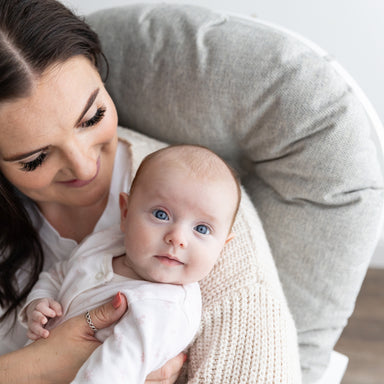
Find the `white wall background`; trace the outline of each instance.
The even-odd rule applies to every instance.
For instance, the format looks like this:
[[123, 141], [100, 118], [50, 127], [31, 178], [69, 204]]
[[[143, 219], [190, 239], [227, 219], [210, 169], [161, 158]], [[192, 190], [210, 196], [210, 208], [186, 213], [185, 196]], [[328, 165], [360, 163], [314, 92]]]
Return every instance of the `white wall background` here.
[[[165, 0], [170, 3], [187, 3], [209, 7], [215, 9], [244, 14], [250, 16], [256, 16], [287, 28], [302, 35], [311, 40], [324, 49], [338, 60], [343, 67], [349, 72], [369, 98], [380, 118], [384, 123], [384, 0], [378, 0], [268, 0]], [[81, 14], [85, 14], [108, 7], [125, 5], [140, 2], [133, 0], [62, 0], [62, 2]], [[371, 265], [384, 267], [384, 233]], [[165, 2], [161, 0], [147, 0], [147, 2]]]

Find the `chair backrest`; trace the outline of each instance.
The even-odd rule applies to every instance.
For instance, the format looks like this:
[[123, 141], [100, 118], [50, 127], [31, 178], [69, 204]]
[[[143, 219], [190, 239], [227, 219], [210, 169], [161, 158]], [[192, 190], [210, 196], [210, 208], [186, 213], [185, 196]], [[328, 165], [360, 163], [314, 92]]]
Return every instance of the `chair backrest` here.
[[259, 214], [266, 232], [289, 305], [297, 325], [304, 382], [312, 382], [323, 374], [333, 347], [353, 310], [356, 298], [378, 238], [383, 209], [383, 179], [374, 143], [371, 138], [372, 122], [355, 90], [336, 69], [332, 60], [318, 52], [293, 35], [265, 23], [222, 14], [194, 6], [154, 4], [129, 6], [97, 12], [88, 19], [100, 36], [110, 67], [107, 87], [117, 106], [120, 124], [167, 142], [198, 143], [209, 147], [228, 160], [237, 168]]

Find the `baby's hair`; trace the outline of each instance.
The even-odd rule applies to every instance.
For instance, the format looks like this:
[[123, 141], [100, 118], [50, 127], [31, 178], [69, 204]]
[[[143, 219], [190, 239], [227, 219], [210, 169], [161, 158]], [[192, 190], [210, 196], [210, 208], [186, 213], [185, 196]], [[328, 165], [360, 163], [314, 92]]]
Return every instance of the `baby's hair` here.
[[230, 177], [232, 177], [236, 187], [237, 199], [230, 229], [231, 229], [235, 220], [239, 207], [241, 199], [241, 194], [240, 181], [238, 175], [231, 166], [213, 151], [203, 146], [184, 144], [172, 145], [161, 149], [151, 153], [144, 158], [140, 165], [132, 182], [130, 193], [132, 194], [146, 168], [155, 160], [161, 158], [163, 159], [168, 157], [171, 160], [176, 160], [178, 165], [185, 167], [186, 172], [190, 172], [194, 176], [203, 177], [208, 180], [214, 178], [225, 176], [225, 172], [228, 171]]

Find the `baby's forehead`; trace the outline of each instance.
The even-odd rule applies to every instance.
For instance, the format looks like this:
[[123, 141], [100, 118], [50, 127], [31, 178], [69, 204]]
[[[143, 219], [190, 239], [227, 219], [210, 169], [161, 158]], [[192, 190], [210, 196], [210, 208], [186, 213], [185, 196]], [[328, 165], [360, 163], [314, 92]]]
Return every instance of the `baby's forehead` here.
[[149, 166], [167, 169], [168, 171], [177, 170], [181, 167], [186, 170], [189, 174], [193, 174], [197, 177], [208, 178], [226, 178], [231, 179], [231, 172], [225, 162], [217, 155], [206, 148], [196, 146], [184, 145], [182, 146], [168, 147], [155, 154], [150, 160]]
[[147, 183], [159, 178], [164, 178], [168, 180], [172, 183], [172, 175], [178, 174], [182, 174], [186, 180], [193, 180], [194, 183], [206, 183], [210, 185], [216, 184], [223, 187], [223, 193], [228, 194], [228, 198], [234, 198], [238, 205], [240, 198], [240, 187], [236, 176], [229, 166], [220, 157], [210, 150], [204, 147], [189, 145], [177, 145], [164, 148], [151, 154], [145, 158], [140, 167], [137, 175], [138, 183], [143, 182]]

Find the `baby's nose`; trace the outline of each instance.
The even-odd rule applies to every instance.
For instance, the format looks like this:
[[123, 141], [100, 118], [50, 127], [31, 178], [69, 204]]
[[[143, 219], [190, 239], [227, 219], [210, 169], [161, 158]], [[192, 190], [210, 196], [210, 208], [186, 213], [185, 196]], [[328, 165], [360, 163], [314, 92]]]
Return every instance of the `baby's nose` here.
[[184, 248], [188, 246], [187, 239], [184, 233], [181, 229], [173, 229], [166, 234], [164, 239], [166, 243], [172, 245], [173, 247], [177, 247]]

